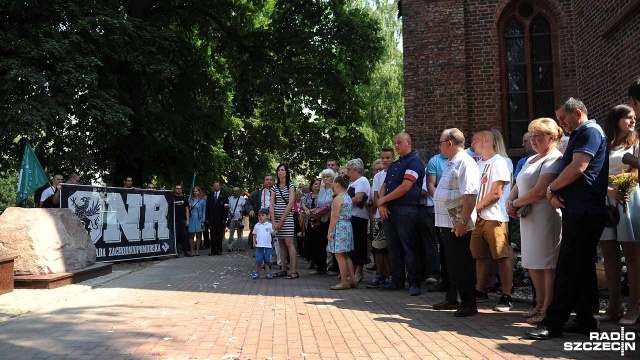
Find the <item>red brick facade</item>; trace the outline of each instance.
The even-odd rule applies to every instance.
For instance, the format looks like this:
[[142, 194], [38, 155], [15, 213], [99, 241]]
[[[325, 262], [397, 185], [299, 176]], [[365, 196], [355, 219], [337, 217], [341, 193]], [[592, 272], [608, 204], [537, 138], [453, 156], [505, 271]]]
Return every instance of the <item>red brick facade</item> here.
[[[611, 106], [628, 101], [626, 91], [629, 83], [640, 74], [640, 1], [636, 0], [402, 0], [401, 9], [403, 32], [406, 130], [414, 136], [414, 148], [433, 148], [442, 130], [448, 127], [458, 127], [467, 133], [478, 126], [487, 125], [501, 130], [509, 144], [509, 134], [502, 30], [506, 19], [522, 3], [534, 4], [550, 22], [552, 30], [552, 48], [554, 59], [554, 97], [556, 102], [570, 95], [582, 98], [589, 110], [589, 117], [603, 120]], [[554, 118], [554, 113], [544, 115]]]

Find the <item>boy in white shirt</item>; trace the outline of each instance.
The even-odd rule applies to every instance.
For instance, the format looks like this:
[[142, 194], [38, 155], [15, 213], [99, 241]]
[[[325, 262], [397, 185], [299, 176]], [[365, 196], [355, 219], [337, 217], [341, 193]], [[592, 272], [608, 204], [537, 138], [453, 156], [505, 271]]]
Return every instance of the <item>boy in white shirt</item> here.
[[503, 193], [511, 180], [511, 172], [505, 159], [494, 151], [494, 133], [489, 129], [476, 131], [473, 136], [473, 148], [482, 155], [482, 159], [478, 162], [480, 173], [480, 189], [477, 197], [476, 210], [478, 215], [476, 225], [472, 232], [470, 244], [471, 252], [476, 261], [477, 286], [476, 291], [476, 300], [480, 301], [488, 299], [486, 292], [487, 283], [491, 258], [497, 261], [503, 290], [500, 300], [493, 310], [504, 312], [511, 310], [513, 303], [511, 297], [511, 289], [513, 280], [513, 265], [511, 261], [511, 249], [508, 236], [506, 205]]
[[272, 254], [272, 244], [271, 244], [273, 229], [272, 223], [267, 221], [269, 210], [265, 208], [259, 209], [258, 216], [259, 222], [254, 227], [253, 232], [253, 244], [255, 248], [255, 271], [252, 275], [252, 279], [255, 280], [259, 279], [260, 275], [260, 271], [263, 265], [267, 273], [266, 276], [267, 279], [272, 279], [273, 277], [270, 271], [271, 258]]

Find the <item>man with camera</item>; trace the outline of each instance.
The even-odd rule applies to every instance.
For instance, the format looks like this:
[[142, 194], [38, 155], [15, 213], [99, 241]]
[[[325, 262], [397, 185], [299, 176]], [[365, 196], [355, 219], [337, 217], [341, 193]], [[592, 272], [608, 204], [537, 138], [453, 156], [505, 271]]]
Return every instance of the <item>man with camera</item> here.
[[[228, 226], [230, 233], [228, 241], [228, 252], [232, 252], [235, 244], [238, 251], [244, 251], [244, 245], [242, 242], [242, 235], [244, 228], [243, 211], [245, 204], [245, 200], [241, 193], [240, 189], [238, 187], [234, 187], [232, 191], [232, 196], [230, 196], [228, 201], [229, 205], [229, 215]], [[235, 239], [235, 235], [237, 232], [237, 245]]]

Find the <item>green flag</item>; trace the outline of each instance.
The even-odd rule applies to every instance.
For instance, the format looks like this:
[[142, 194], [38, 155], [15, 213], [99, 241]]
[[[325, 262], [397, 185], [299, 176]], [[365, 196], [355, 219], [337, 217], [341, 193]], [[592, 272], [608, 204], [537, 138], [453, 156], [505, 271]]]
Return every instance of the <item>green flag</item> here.
[[42, 186], [48, 183], [48, 179], [36, 156], [33, 151], [29, 142], [27, 141], [25, 145], [19, 177], [17, 193], [17, 199], [16, 204], [19, 206], [35, 191]]

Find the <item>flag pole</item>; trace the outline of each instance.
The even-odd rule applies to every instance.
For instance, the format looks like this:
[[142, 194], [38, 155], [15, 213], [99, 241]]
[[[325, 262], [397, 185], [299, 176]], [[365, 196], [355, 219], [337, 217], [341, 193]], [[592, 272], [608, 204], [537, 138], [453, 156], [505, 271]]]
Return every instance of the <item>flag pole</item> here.
[[192, 178], [191, 189], [190, 187], [189, 201], [190, 203], [192, 196], [194, 186], [195, 188], [195, 183], [196, 173], [195, 171]]

